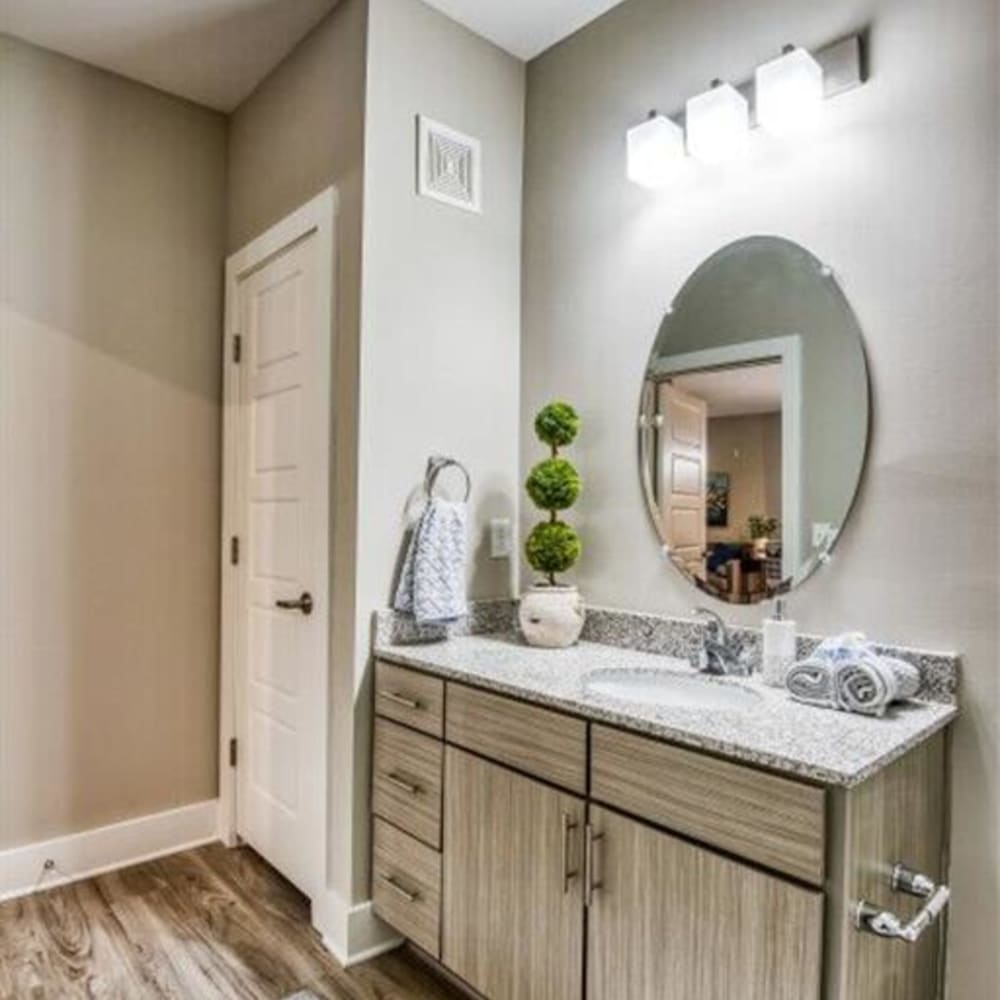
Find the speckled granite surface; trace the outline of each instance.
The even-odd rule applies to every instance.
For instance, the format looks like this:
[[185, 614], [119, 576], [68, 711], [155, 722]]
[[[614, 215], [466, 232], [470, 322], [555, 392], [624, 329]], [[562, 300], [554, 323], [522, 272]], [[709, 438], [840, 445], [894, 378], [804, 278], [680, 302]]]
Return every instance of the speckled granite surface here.
[[[700, 645], [703, 625], [694, 620], [589, 606], [581, 640], [588, 642], [685, 659], [694, 665]], [[440, 641], [451, 637], [491, 634], [517, 635], [517, 602], [509, 600], [470, 602], [468, 617], [451, 626], [417, 626], [410, 617], [390, 611], [379, 611], [374, 614], [373, 646]], [[879, 652], [913, 663], [921, 672], [922, 684], [917, 696], [921, 700], [953, 704], [957, 702], [960, 660], [956, 654], [931, 652], [898, 646], [878, 645]], [[730, 631], [742, 648], [750, 651], [752, 661], [760, 664], [763, 633], [758, 629], [730, 625]], [[811, 653], [822, 640], [821, 636], [799, 634], [797, 643], [799, 659]]]
[[[892, 707], [884, 718], [879, 719], [810, 707], [793, 701], [783, 690], [766, 687], [757, 679], [702, 678], [691, 669], [688, 658], [699, 642], [699, 627], [690, 621], [589, 610], [583, 642], [567, 650], [543, 650], [526, 646], [513, 630], [515, 605], [502, 601], [475, 605], [470, 621], [452, 627], [450, 634], [421, 632], [389, 612], [375, 616], [374, 647], [376, 655], [450, 679], [462, 681], [590, 718], [828, 784], [848, 787], [857, 785], [948, 724], [957, 714], [954, 697], [957, 660], [952, 657], [891, 648], [893, 655], [929, 658], [940, 674], [935, 683], [952, 697], [914, 701]], [[619, 700], [586, 689], [586, 677], [593, 671], [677, 672], [710, 684], [731, 684], [750, 689], [757, 697], [749, 709], [685, 708]], [[753, 643], [755, 630], [739, 630]], [[806, 651], [818, 639], [804, 638]]]

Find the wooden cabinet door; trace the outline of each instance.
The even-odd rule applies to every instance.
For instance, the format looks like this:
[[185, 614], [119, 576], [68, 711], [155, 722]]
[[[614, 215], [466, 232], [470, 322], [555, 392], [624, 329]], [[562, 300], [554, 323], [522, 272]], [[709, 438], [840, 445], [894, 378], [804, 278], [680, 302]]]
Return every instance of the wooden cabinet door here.
[[595, 887], [588, 920], [588, 1000], [818, 1000], [820, 994], [823, 894], [798, 886], [706, 850], [605, 809], [591, 807], [591, 822], [595, 835], [592, 880]]
[[450, 746], [445, 757], [442, 959], [445, 965], [490, 1000], [576, 1000], [582, 996], [584, 921], [582, 882], [582, 838], [585, 815], [584, 801]]

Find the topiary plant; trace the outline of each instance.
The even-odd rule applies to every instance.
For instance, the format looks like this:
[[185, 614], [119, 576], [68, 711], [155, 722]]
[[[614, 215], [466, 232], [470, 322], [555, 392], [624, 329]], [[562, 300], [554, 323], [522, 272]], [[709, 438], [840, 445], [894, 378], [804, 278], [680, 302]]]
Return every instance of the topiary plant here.
[[542, 408], [535, 419], [535, 431], [540, 440], [551, 448], [552, 456], [535, 465], [526, 480], [525, 487], [529, 497], [538, 508], [549, 512], [550, 520], [536, 524], [525, 544], [525, 555], [532, 568], [546, 576], [550, 585], [556, 585], [556, 574], [566, 572], [577, 562], [582, 550], [581, 541], [574, 529], [558, 518], [558, 512], [570, 508], [579, 496], [582, 486], [580, 476], [572, 463], [558, 455], [558, 448], [572, 444], [580, 429], [580, 419], [574, 408], [565, 402], [555, 401]]

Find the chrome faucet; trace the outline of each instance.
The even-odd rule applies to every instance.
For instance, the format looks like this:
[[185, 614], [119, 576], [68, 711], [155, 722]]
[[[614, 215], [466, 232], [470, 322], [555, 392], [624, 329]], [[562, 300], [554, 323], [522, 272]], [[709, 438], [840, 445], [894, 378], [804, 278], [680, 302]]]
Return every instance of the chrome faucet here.
[[706, 617], [702, 639], [702, 644], [698, 656], [698, 669], [703, 673], [715, 675], [750, 675], [752, 668], [748, 652], [743, 650], [730, 634], [721, 616], [707, 608], [699, 607], [694, 609], [694, 615]]

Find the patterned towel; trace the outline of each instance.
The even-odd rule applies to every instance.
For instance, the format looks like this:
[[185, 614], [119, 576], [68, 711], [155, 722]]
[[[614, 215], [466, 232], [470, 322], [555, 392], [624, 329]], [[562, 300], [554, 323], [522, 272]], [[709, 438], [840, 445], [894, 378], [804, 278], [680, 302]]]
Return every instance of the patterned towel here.
[[410, 540], [394, 602], [395, 610], [412, 614], [419, 624], [449, 623], [463, 617], [467, 610], [466, 596], [467, 522], [466, 504], [432, 497], [428, 501]]

